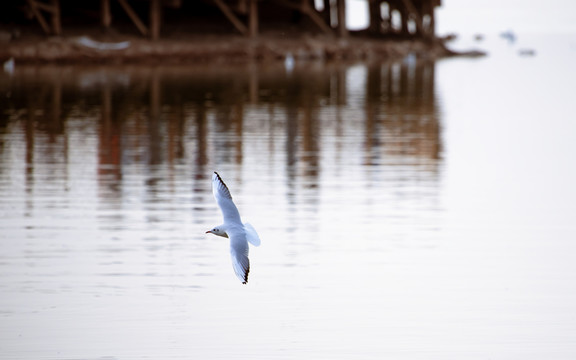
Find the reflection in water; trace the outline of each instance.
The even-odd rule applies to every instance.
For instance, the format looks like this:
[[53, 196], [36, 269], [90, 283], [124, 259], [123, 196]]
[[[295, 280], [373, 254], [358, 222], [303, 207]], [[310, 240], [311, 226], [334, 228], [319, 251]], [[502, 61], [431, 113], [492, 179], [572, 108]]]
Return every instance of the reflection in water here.
[[434, 99], [433, 66], [415, 66], [409, 67], [398, 64], [384, 68], [375, 66], [368, 68], [366, 102], [366, 145], [367, 163], [370, 164], [378, 155], [376, 150], [383, 145], [380, 143], [385, 131], [390, 134], [384, 150], [390, 155], [412, 155], [415, 159], [426, 160], [432, 160], [439, 159], [441, 148], [440, 148], [439, 125]]
[[97, 137], [98, 176], [103, 200], [117, 201], [122, 195], [125, 172], [124, 167], [138, 164], [148, 174], [147, 185], [152, 190], [157, 182], [167, 180], [153, 176], [160, 166], [167, 165], [167, 176], [173, 179], [177, 165], [193, 165], [192, 174], [202, 183], [197, 190], [205, 187], [206, 165], [234, 164], [241, 167], [245, 159], [245, 143], [254, 137], [267, 138], [268, 148], [258, 150], [268, 153], [268, 162], [279, 156], [275, 148], [279, 139], [284, 142], [286, 180], [289, 187], [294, 186], [296, 177], [303, 176], [307, 187], [318, 187], [323, 143], [334, 142], [334, 156], [345, 162], [351, 155], [346, 140], [361, 130], [364, 138], [364, 165], [377, 165], [383, 163], [400, 165], [407, 164], [425, 166], [428, 171], [437, 172], [441, 151], [440, 128], [434, 94], [434, 63], [403, 64], [395, 63], [348, 67], [338, 65], [297, 68], [287, 75], [281, 68], [248, 66], [240, 68], [141, 68], [85, 69], [70, 67], [20, 68], [15, 77], [4, 79], [1, 91], [10, 95], [2, 99], [3, 162], [7, 167], [9, 145], [20, 131], [24, 132], [26, 188], [31, 192], [35, 188], [36, 163], [63, 167], [54, 173], [64, 174], [71, 153], [79, 150], [69, 145], [72, 137], [91, 139], [94, 131]]
[[[75, 358], [123, 357], [127, 346], [109, 331], [136, 332], [140, 352], [166, 358], [166, 347], [153, 345], [157, 335], [145, 329], [169, 329], [171, 341], [186, 338], [172, 353], [208, 357], [214, 338], [236, 338], [236, 330], [211, 338], [210, 329], [236, 329], [247, 324], [283, 324], [265, 319], [287, 313], [283, 308], [302, 303], [302, 293], [325, 305], [340, 297], [340, 283], [353, 276], [361, 280], [362, 267], [350, 266], [353, 262], [386, 267], [390, 260], [382, 254], [406, 240], [429, 244], [434, 229], [441, 153], [440, 124], [434, 90], [434, 64], [321, 65], [312, 63], [287, 71], [281, 66], [138, 68], [18, 67], [14, 75], [0, 78], [0, 209], [3, 217], [1, 241], [5, 251], [0, 256], [1, 311], [12, 325], [31, 320], [32, 326], [24, 328], [27, 337], [1, 340], [17, 350], [30, 348], [25, 339], [34, 339], [33, 355]], [[226, 175], [241, 211], [260, 233], [264, 244], [251, 254], [254, 259], [251, 289], [266, 281], [270, 285], [273, 307], [252, 304], [241, 308], [272, 313], [248, 322], [222, 300], [237, 297], [222, 289], [229, 279], [235, 286], [221, 242], [204, 239], [203, 234], [220, 216], [211, 195], [210, 176], [215, 169]], [[336, 317], [313, 307], [306, 310], [313, 328]], [[41, 321], [30, 313], [44, 314], [50, 308], [62, 329], [51, 331], [54, 323]], [[79, 323], [97, 334], [77, 341], [69, 341], [82, 333]], [[86, 350], [90, 343], [104, 344], [115, 351]], [[284, 345], [264, 340], [272, 348], [268, 355]], [[187, 297], [181, 304], [173, 303], [180, 293]], [[284, 330], [266, 336], [282, 339]], [[44, 332], [52, 334], [48, 343], [42, 342]], [[60, 355], [62, 348], [79, 350]], [[240, 322], [230, 327], [223, 319]]]
[[[49, 207], [42, 201], [59, 203], [65, 214], [73, 214], [76, 207], [91, 207], [90, 191], [97, 189], [97, 207], [86, 215], [95, 217], [98, 229], [116, 231], [113, 237], [129, 236], [122, 230], [145, 231], [152, 240], [162, 238], [166, 229], [177, 229], [180, 223], [205, 224], [213, 214], [209, 180], [212, 170], [221, 170], [233, 181], [251, 186], [262, 186], [261, 174], [266, 174], [266, 182], [275, 186], [256, 201], [248, 201], [257, 213], [285, 213], [287, 217], [268, 219], [293, 235], [304, 229], [310, 238], [321, 228], [323, 216], [337, 222], [335, 233], [340, 237], [353, 236], [357, 224], [387, 221], [401, 233], [416, 215], [423, 229], [433, 228], [441, 154], [440, 124], [434, 90], [434, 62], [359, 65], [354, 66], [309, 64], [287, 72], [280, 65], [190, 68], [186, 67], [154, 68], [130, 67], [104, 68], [52, 67], [20, 67], [14, 77], [6, 77], [2, 83], [2, 128], [0, 153], [4, 177], [25, 176], [26, 214], [40, 206], [42, 215]], [[348, 196], [366, 197], [366, 204], [348, 214], [336, 211], [352, 200]], [[397, 203], [410, 206], [402, 210], [381, 207]], [[371, 195], [363, 189], [380, 189], [377, 195]], [[412, 212], [418, 207], [429, 209], [428, 213]], [[75, 196], [87, 199], [81, 205]]]
[[[361, 225], [385, 222], [394, 239], [401, 239], [406, 228], [413, 227], [426, 231], [436, 226], [437, 188], [441, 158], [440, 126], [434, 91], [434, 62], [358, 65], [353, 66], [310, 64], [286, 72], [281, 65], [190, 68], [186, 67], [154, 68], [128, 67], [106, 68], [50, 67], [20, 67], [14, 77], [4, 78], [1, 91], [9, 96], [2, 98], [1, 160], [5, 178], [25, 176], [25, 204], [31, 226], [38, 226], [36, 217], [61, 212], [73, 221], [78, 216], [109, 238], [122, 240], [132, 236], [130, 232], [145, 232], [144, 239], [159, 241], [169, 234], [177, 239], [198, 236], [215, 215], [208, 183], [211, 172], [218, 169], [234, 182], [263, 195], [243, 201], [269, 225], [287, 232], [299, 243], [309, 247], [318, 231], [344, 239], [356, 236]], [[130, 249], [129, 243], [107, 244], [116, 251]], [[368, 236], [378, 234], [377, 226], [365, 226], [362, 231]], [[326, 219], [332, 226], [328, 232], [322, 231]], [[301, 251], [288, 247], [287, 254], [297, 254]]]
[[[13, 75], [0, 74], [0, 359], [100, 359], [104, 358], [205, 359], [273, 359], [366, 358], [450, 359], [490, 357], [540, 359], [552, 354], [574, 359], [576, 330], [572, 317], [576, 294], [573, 284], [574, 264], [574, 169], [569, 166], [574, 149], [569, 90], [554, 79], [574, 77], [572, 54], [560, 60], [548, 55], [529, 62], [512, 55], [479, 60], [451, 59], [439, 63], [333, 64], [296, 63], [290, 73], [280, 66], [138, 68], [18, 67]], [[245, 221], [255, 225], [263, 244], [251, 252], [251, 283], [242, 287], [231, 272], [227, 244], [203, 233], [221, 217], [211, 194], [210, 175], [215, 169], [225, 177]], [[493, 87], [494, 74], [506, 74], [502, 87]], [[442, 110], [438, 107], [436, 85], [442, 89]], [[463, 80], [474, 93], [462, 92]]]

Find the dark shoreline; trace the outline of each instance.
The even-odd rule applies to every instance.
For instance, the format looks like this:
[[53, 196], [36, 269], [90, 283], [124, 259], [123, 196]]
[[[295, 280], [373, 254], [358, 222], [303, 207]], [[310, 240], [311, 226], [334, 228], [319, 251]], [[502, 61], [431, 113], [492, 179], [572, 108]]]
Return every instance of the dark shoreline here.
[[[419, 59], [432, 60], [449, 56], [468, 55], [483, 55], [479, 53], [457, 53], [448, 49], [442, 39], [379, 39], [356, 36], [341, 38], [318, 35], [303, 35], [290, 37], [269, 35], [252, 39], [240, 36], [210, 35], [169, 38], [154, 41], [135, 36], [126, 36], [78, 35], [76, 36], [42, 37], [24, 37], [6, 42], [0, 50], [0, 61], [14, 59], [14, 63], [39, 64], [45, 63], [60, 64], [90, 63], [95, 64], [141, 64], [236, 63], [278, 61], [291, 57], [297, 60], [328, 61], [387, 61], [399, 59], [412, 55]], [[89, 38], [90, 44], [84, 42]], [[106, 47], [119, 47], [110, 49]]]

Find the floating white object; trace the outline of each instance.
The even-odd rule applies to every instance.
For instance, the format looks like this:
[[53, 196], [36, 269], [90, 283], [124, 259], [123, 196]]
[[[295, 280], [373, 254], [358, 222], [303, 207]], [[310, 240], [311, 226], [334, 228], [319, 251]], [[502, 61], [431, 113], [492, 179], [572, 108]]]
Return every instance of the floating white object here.
[[3, 63], [3, 71], [9, 74], [14, 74], [15, 62], [14, 58], [11, 58], [9, 59]]
[[230, 248], [232, 263], [236, 276], [241, 280], [243, 284], [247, 284], [250, 265], [248, 256], [249, 252], [248, 242], [255, 246], [259, 246], [261, 242], [259, 237], [253, 226], [248, 223], [242, 223], [239, 212], [233, 201], [229, 190], [217, 172], [214, 172], [212, 179], [212, 188], [215, 199], [222, 212], [224, 224], [217, 226], [206, 232], [230, 239]]
[[98, 50], [122, 50], [128, 48], [130, 45], [130, 41], [126, 41], [114, 43], [100, 42], [92, 39], [86, 36], [82, 36], [76, 39], [77, 43], [86, 47]]
[[287, 73], [291, 73], [294, 68], [294, 56], [290, 52], [286, 55], [284, 63], [285, 67]]

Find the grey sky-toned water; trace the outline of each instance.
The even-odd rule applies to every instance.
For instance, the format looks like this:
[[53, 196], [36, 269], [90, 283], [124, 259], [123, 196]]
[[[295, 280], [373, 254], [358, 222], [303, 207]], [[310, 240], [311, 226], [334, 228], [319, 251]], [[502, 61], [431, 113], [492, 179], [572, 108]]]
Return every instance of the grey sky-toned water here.
[[[576, 356], [576, 317], [575, 170], [576, 135], [572, 101], [576, 52], [575, 37], [521, 36], [512, 44], [494, 35], [472, 45], [488, 48], [490, 57], [474, 59], [454, 58], [431, 63], [354, 64], [350, 65], [297, 64], [291, 72], [281, 66], [250, 66], [227, 70], [219, 68], [17, 68], [13, 75], [1, 74], [0, 179], [0, 359], [188, 359], [192, 358], [289, 359], [387, 358], [408, 359], [564, 359]], [[207, 236], [204, 232], [222, 221], [210, 190], [210, 175], [217, 169], [229, 186], [243, 218], [258, 229], [263, 245], [251, 250], [252, 271], [248, 286], [241, 285], [232, 272], [226, 240]], [[521, 47], [536, 49], [536, 56], [519, 56]]]

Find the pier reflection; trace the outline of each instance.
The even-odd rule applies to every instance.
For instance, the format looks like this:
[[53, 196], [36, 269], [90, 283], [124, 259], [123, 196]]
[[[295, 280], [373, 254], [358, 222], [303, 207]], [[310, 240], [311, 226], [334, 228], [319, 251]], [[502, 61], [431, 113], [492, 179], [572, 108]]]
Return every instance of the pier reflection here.
[[[19, 167], [12, 162], [23, 162], [27, 191], [50, 184], [36, 177], [38, 166], [51, 166], [53, 176], [67, 176], [72, 159], [86, 163], [95, 162], [100, 199], [116, 205], [127, 192], [131, 171], [146, 174], [146, 188], [157, 195], [156, 183], [164, 181], [175, 182], [181, 176], [189, 176], [195, 193], [205, 193], [206, 179], [214, 167], [229, 166], [239, 168], [249, 161], [251, 167], [258, 168], [257, 162], [262, 162], [271, 171], [284, 171], [289, 197], [295, 195], [296, 178], [301, 178], [300, 187], [314, 189], [320, 184], [317, 180], [325, 166], [337, 168], [359, 157], [363, 166], [384, 165], [418, 166], [429, 174], [437, 175], [442, 149], [438, 108], [434, 91], [434, 62], [401, 62], [386, 64], [353, 65], [309, 63], [296, 66], [288, 71], [281, 65], [261, 65], [186, 67], [19, 67], [13, 76], [1, 75], [0, 124], [0, 157], [3, 169]], [[25, 150], [21, 157], [8, 154], [15, 141]], [[351, 139], [362, 137], [363, 149], [354, 149]]]

